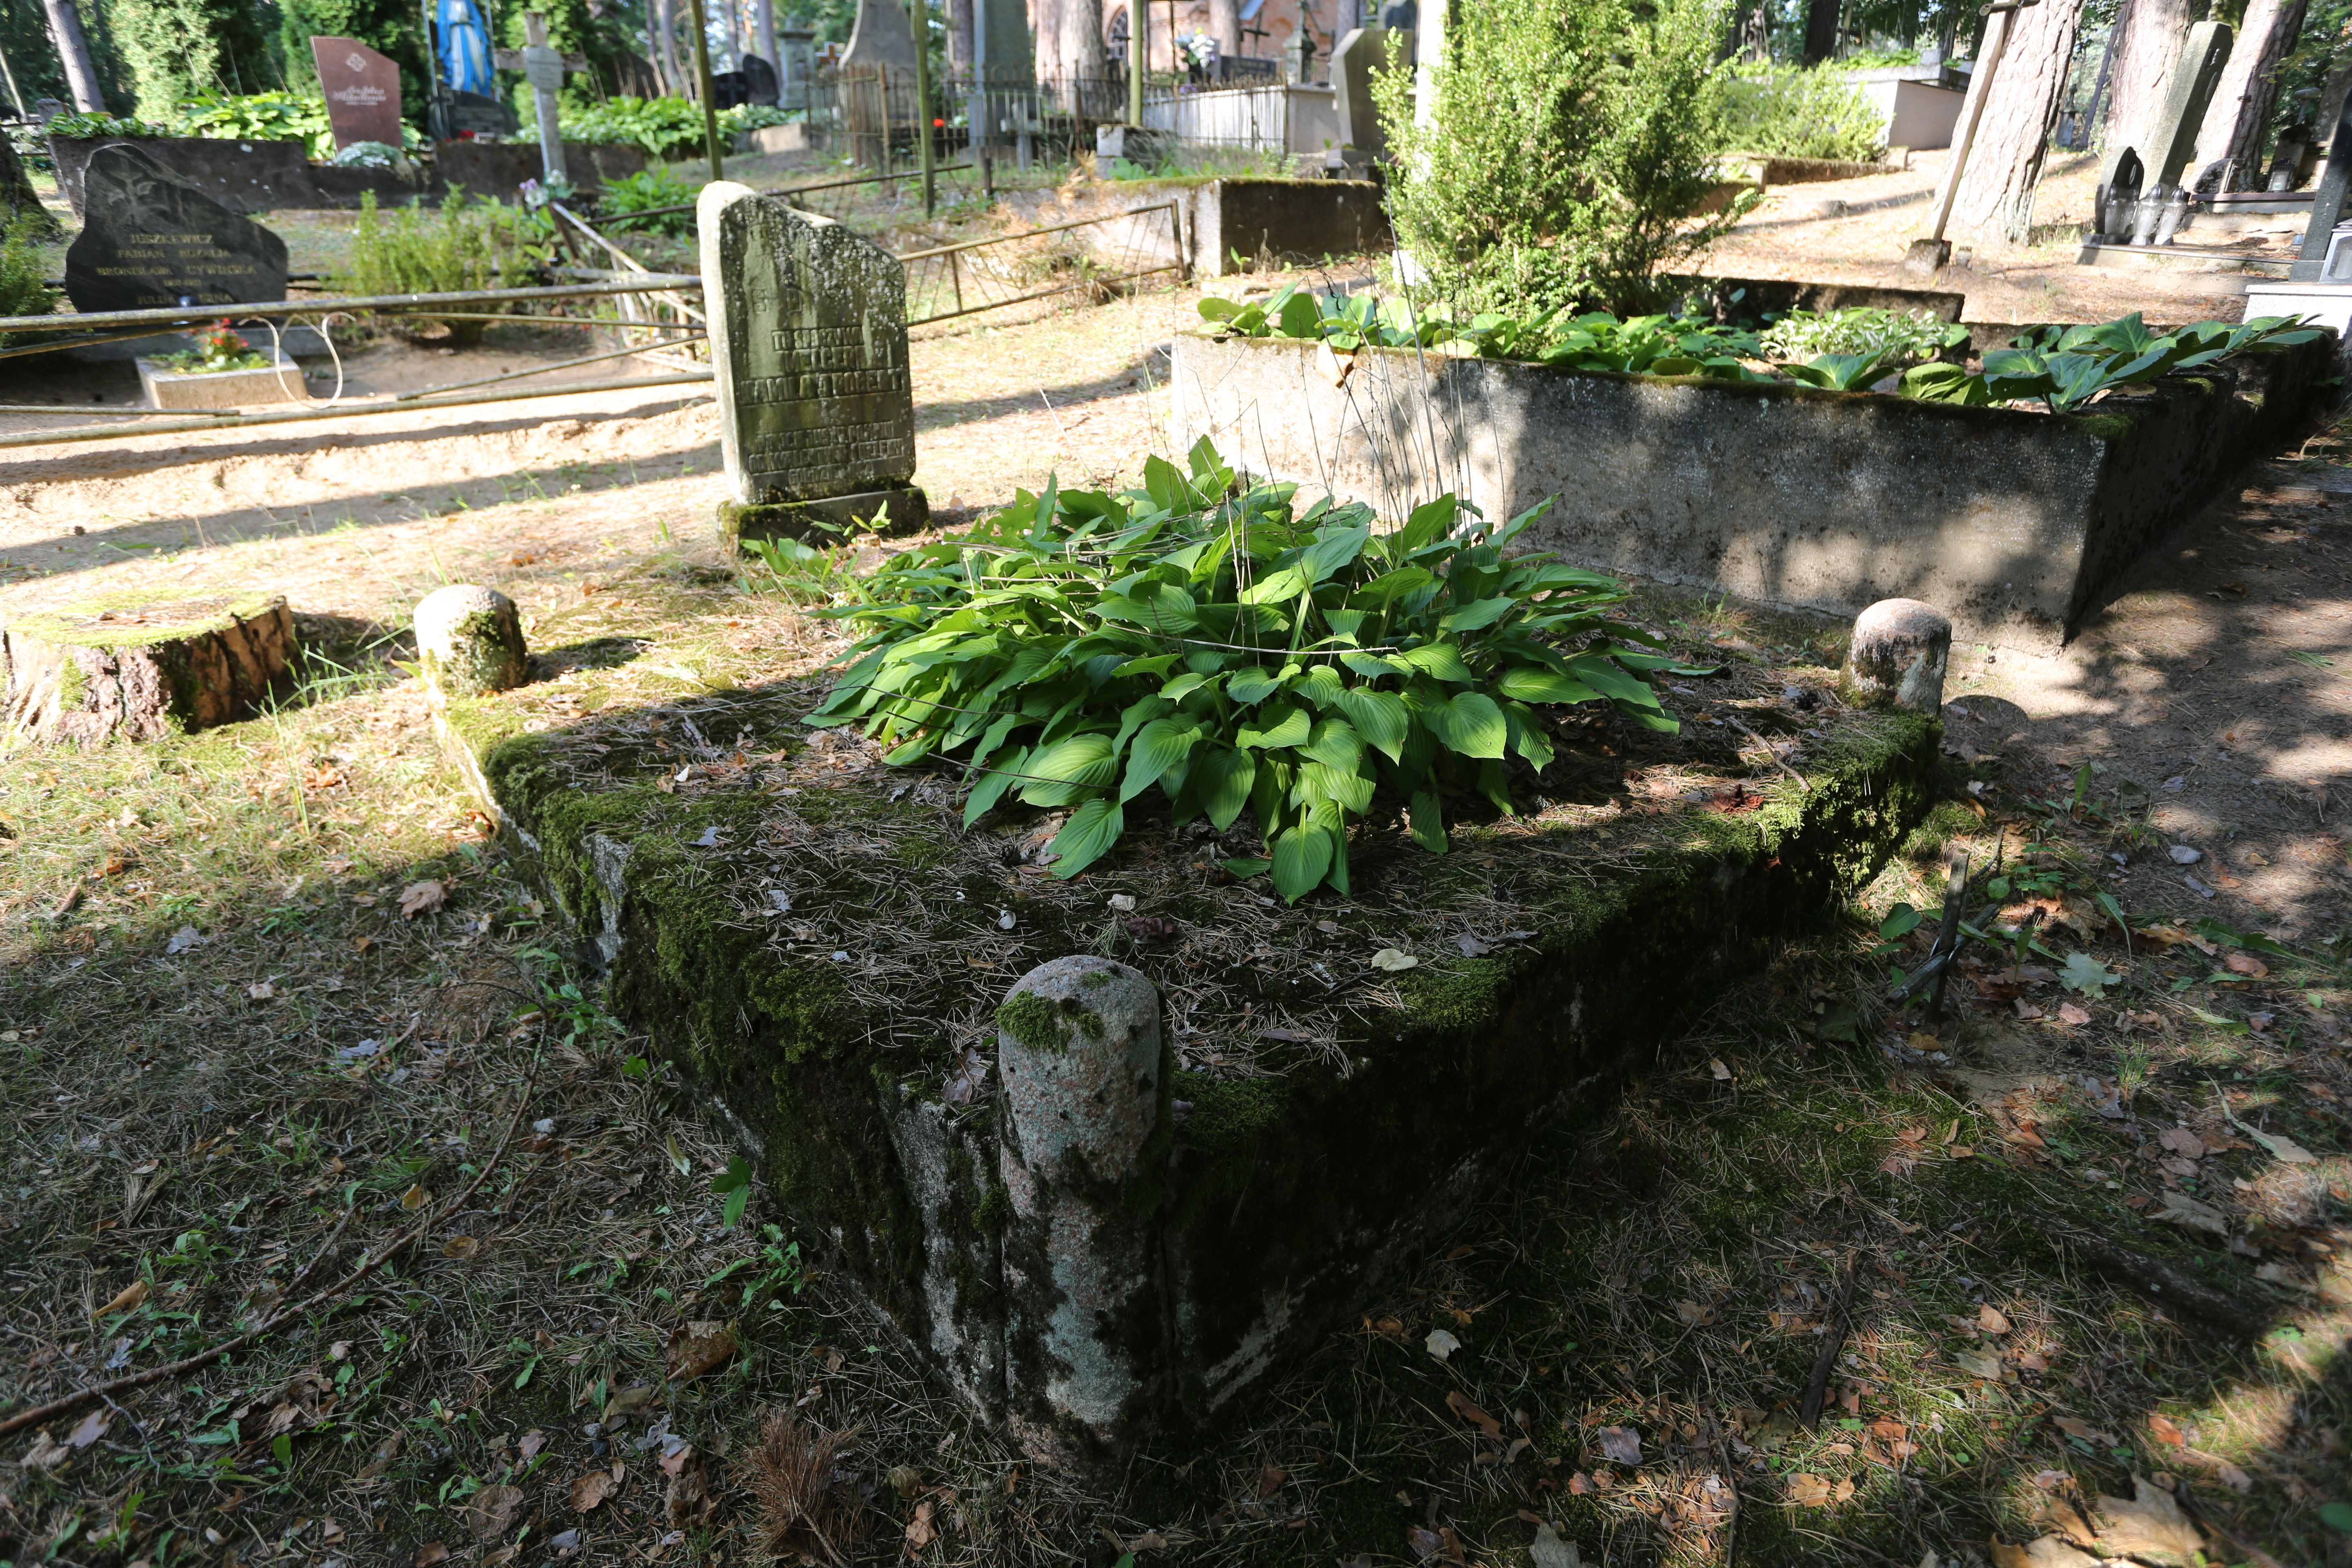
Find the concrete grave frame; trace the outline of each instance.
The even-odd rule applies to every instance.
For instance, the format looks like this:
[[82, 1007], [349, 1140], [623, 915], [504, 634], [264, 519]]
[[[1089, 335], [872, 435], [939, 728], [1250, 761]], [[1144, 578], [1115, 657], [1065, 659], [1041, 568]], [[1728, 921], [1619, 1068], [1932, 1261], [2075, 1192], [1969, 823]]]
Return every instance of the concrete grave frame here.
[[2338, 349], [2326, 337], [2275, 354], [2248, 355], [2067, 415], [1940, 405], [1882, 395], [1600, 373], [1376, 349], [1326, 366], [1317, 344], [1186, 335], [1176, 340], [1171, 436], [1177, 449], [1205, 437], [1248, 471], [1370, 501], [1386, 515], [1451, 489], [1498, 520], [1558, 498], [1523, 541], [1577, 564], [1796, 609], [1851, 616], [1881, 598], [1917, 597], [1940, 606], [1964, 638], [2051, 654], [2072, 637], [2150, 547], [2214, 497], [2242, 467], [2288, 442], [2326, 402]]
[[[436, 717], [445, 745], [603, 974], [603, 999], [724, 1115], [797, 1236], [876, 1304], [969, 1403], [1034, 1456], [1087, 1468], [1117, 1464], [1124, 1448], [1213, 1424], [1463, 1212], [1541, 1131], [1607, 1107], [1619, 1082], [1718, 987], [1754, 972], [1791, 933], [1821, 927], [1926, 812], [1940, 725], [1922, 713], [1833, 709], [1809, 724], [1803, 785], [1767, 771], [1728, 816], [1701, 790], [1635, 808], [1578, 807], [1455, 830], [1454, 853], [1431, 857], [1378, 824], [1361, 833], [1351, 898], [1269, 908], [1149, 829], [1068, 884], [1008, 872], [1034, 813], [961, 829], [950, 777], [884, 767], [856, 736], [798, 728], [825, 687], [820, 679], [713, 694], [651, 712], [618, 704], [551, 726], [532, 688], [450, 704]], [[1075, 1173], [1028, 1122], [1039, 1056], [1060, 1050], [1063, 1011], [1006, 991], [1034, 963], [1108, 951], [1172, 996], [1237, 929], [1328, 961], [1343, 996], [1381, 994], [1324, 1047], [1263, 1022], [1301, 1004], [1285, 985], [1256, 993], [1260, 1013], [1172, 1011], [1155, 1036], [1093, 1022], [1082, 991], [1068, 1026], [1123, 1050], [1139, 1100]], [[1072, 1271], [1049, 1238], [1072, 1205], [1095, 1216], [1096, 1258], [1143, 1260], [1097, 1278]], [[689, 766], [656, 734], [722, 733], [754, 735], [768, 759]], [[1206, 946], [1129, 942], [1102, 900], [1117, 889]], [[1270, 1076], [1234, 1076], [1211, 1051], [1233, 1030], [1287, 1057]], [[1461, 909], [1492, 923], [1494, 946], [1462, 942]], [[1383, 946], [1423, 955], [1398, 974], [1367, 962]], [[1219, 983], [1255, 985], [1245, 963]]]

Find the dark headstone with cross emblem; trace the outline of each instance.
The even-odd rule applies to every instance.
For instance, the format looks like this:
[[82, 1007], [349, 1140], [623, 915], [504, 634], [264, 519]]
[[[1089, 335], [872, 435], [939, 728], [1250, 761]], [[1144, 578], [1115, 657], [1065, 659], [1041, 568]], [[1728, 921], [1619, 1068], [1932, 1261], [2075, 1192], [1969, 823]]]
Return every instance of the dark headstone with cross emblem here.
[[285, 300], [288, 292], [288, 249], [281, 237], [177, 178], [134, 142], [101, 145], [91, 154], [83, 172], [83, 228], [68, 251], [65, 268], [66, 292], [78, 311], [86, 312]]
[[736, 538], [800, 537], [822, 521], [864, 522], [885, 511], [892, 533], [920, 527], [929, 515], [926, 499], [910, 482], [916, 464], [903, 267], [895, 257], [838, 224], [760, 195], [745, 185], [721, 181], [704, 187], [698, 214], [724, 461], [731, 499], [721, 510], [721, 531]]

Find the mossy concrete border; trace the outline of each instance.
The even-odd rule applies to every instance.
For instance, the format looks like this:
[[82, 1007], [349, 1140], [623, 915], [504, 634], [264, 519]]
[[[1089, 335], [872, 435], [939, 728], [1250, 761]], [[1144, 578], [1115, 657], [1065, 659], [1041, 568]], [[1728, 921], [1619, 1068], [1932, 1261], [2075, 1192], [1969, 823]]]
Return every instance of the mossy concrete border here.
[[[1755, 971], [1790, 937], [1823, 929], [1927, 811], [1939, 725], [1916, 714], [1845, 712], [1823, 723], [1806, 754], [1807, 788], [1784, 778], [1734, 815], [1692, 801], [1637, 819], [1651, 826], [1632, 844], [1576, 824], [1457, 828], [1460, 857], [1593, 852], [1512, 916], [1533, 939], [1396, 975], [1397, 1004], [1345, 1043], [1345, 1058], [1244, 1078], [1181, 1065], [1161, 1078], [1166, 1102], [1129, 1178], [1097, 1196], [1149, 1239], [1156, 1310], [1105, 1325], [1139, 1376], [1119, 1425], [1129, 1438], [1208, 1424], [1444, 1228], [1541, 1131], [1607, 1107], [1616, 1087], [1724, 986]], [[603, 998], [724, 1114], [797, 1228], [835, 1273], [856, 1281], [974, 1406], [1024, 1437], [1037, 1436], [1032, 1394], [1056, 1371], [1007, 1299], [1034, 1286], [1045, 1259], [1014, 1255], [1001, 1113], [988, 1094], [963, 1103], [876, 1045], [861, 996], [840, 965], [779, 957], [756, 914], [719, 895], [721, 844], [759, 845], [778, 807], [772, 786], [687, 799], [660, 787], [672, 763], [649, 758], [639, 781], [583, 786], [561, 731], [529, 731], [509, 695], [451, 704], [441, 717], [445, 743], [604, 973]], [[829, 892], [797, 873], [788, 853], [763, 847], [762, 873], [795, 881], [794, 912]], [[877, 793], [862, 806], [877, 824], [909, 807]], [[1309, 931], [1318, 911], [1304, 906], [1277, 915]], [[1460, 860], [1394, 860], [1437, 876]], [[1002, 996], [1013, 971], [978, 981]], [[754, 701], [734, 694], [730, 717], [750, 714]], [[796, 789], [795, 813], [826, 809]]]
[[1171, 440], [1180, 449], [1205, 437], [1245, 470], [1373, 502], [1385, 515], [1438, 490], [1455, 489], [1498, 520], [1553, 500], [1522, 542], [1580, 566], [1801, 610], [1849, 616], [1886, 597], [1921, 598], [1949, 616], [1959, 638], [2054, 654], [2159, 540], [2223, 490], [2245, 465], [2290, 442], [2334, 395], [2336, 346], [2332, 337], [2181, 374], [2066, 416], [1937, 404], [1878, 394], [1585, 371], [1366, 348], [1335, 386], [1312, 343], [1180, 335], [1172, 365]]

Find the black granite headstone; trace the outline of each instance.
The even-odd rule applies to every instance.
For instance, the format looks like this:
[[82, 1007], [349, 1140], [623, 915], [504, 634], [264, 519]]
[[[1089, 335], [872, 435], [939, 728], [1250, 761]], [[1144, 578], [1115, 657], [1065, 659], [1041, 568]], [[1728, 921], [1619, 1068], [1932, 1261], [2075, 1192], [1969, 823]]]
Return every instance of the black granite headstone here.
[[519, 133], [520, 121], [510, 108], [501, 100], [487, 95], [460, 90], [450, 92], [452, 132], [480, 136], [509, 137]]
[[779, 100], [780, 81], [776, 68], [770, 62], [758, 55], [747, 54], [741, 58], [740, 70], [748, 89], [750, 104], [774, 107]]
[[713, 106], [721, 110], [745, 105], [751, 101], [744, 73], [739, 70], [713, 72], [710, 79]]
[[66, 291], [76, 310], [83, 312], [283, 300], [287, 297], [288, 250], [282, 238], [170, 174], [155, 159], [131, 142], [103, 145], [91, 154], [84, 172], [83, 228], [68, 251], [65, 270]]
[[2348, 184], [2352, 184], [2352, 97], [2347, 97], [2336, 126], [2325, 168], [2315, 192], [2312, 216], [2301, 249], [2290, 271], [2291, 281], [2315, 281], [2322, 278], [2330, 237], [2343, 217]]

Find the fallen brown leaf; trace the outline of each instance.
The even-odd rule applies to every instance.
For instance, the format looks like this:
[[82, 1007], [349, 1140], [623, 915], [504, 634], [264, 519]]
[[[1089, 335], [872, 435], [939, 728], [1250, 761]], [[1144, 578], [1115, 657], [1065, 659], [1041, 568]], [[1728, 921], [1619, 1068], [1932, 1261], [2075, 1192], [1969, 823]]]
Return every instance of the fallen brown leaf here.
[[2270, 973], [2266, 964], [2250, 953], [2241, 951], [2231, 951], [2223, 960], [2224, 967], [2233, 973], [2254, 979], [2266, 977]]
[[487, 1542], [503, 1534], [511, 1524], [525, 1498], [520, 1489], [509, 1485], [486, 1488], [476, 1495], [467, 1509], [467, 1522], [478, 1539]]
[[1499, 1421], [1486, 1412], [1459, 1391], [1454, 1391], [1447, 1395], [1446, 1405], [1457, 1416], [1480, 1429], [1488, 1436], [1499, 1440], [1504, 1433]]
[[1996, 1541], [1990, 1544], [1990, 1555], [1994, 1568], [2100, 1568], [2101, 1560], [2077, 1550], [2056, 1534], [2042, 1536], [2022, 1547]]
[[1818, 1508], [1831, 1506], [1835, 1490], [1826, 1478], [1808, 1472], [1794, 1472], [1788, 1477], [1788, 1493], [1790, 1501], [1799, 1506]]
[[575, 1479], [571, 1488], [570, 1496], [572, 1508], [581, 1512], [591, 1511], [602, 1504], [614, 1489], [614, 1479], [609, 1471], [599, 1469], [590, 1471]]
[[408, 919], [440, 910], [446, 902], [448, 889], [441, 880], [428, 879], [410, 884], [401, 893], [398, 907], [403, 917]]
[[908, 1523], [905, 1533], [906, 1552], [910, 1559], [917, 1556], [939, 1539], [939, 1531], [933, 1521], [936, 1510], [935, 1501], [927, 1499], [919, 1504], [914, 1515]]
[[1978, 1314], [1978, 1327], [1987, 1335], [2002, 1335], [2011, 1332], [2011, 1324], [2005, 1315], [1989, 1303], [1980, 1304]]
[[1635, 1428], [1612, 1426], [1600, 1428], [1595, 1434], [1595, 1438], [1604, 1457], [1613, 1462], [1637, 1468], [1643, 1462], [1641, 1435]]
[[432, 1568], [447, 1561], [450, 1554], [447, 1546], [439, 1542], [428, 1542], [417, 1550], [414, 1561], [415, 1568]]
[[151, 1292], [151, 1285], [142, 1279], [125, 1288], [93, 1313], [94, 1319], [133, 1309], [145, 1301]]
[[2147, 1479], [2134, 1475], [2135, 1498], [2129, 1500], [2101, 1495], [2095, 1500], [2095, 1510], [2102, 1522], [2098, 1544], [2117, 1555], [2169, 1555], [2185, 1563], [2194, 1561], [2205, 1544], [2200, 1532], [2185, 1517], [2173, 1495]]
[[699, 1321], [685, 1323], [673, 1332], [668, 1348], [668, 1375], [673, 1383], [684, 1383], [719, 1369], [734, 1355], [739, 1345], [732, 1325], [714, 1321]]
[[1279, 1492], [1288, 1479], [1287, 1469], [1268, 1463], [1262, 1468], [1256, 1485], [1257, 1496], [1261, 1499], [1270, 1498]]

